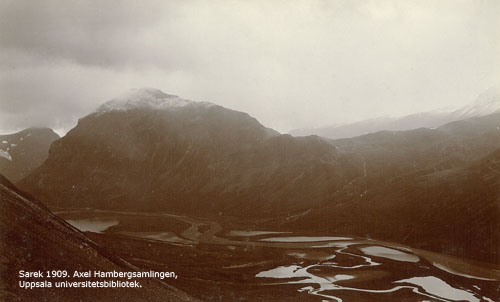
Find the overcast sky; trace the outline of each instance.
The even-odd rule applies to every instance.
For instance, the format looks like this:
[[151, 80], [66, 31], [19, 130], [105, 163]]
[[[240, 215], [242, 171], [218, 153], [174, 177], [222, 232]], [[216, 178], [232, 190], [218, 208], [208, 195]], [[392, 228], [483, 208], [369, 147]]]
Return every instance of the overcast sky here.
[[295, 1], [291, 0], [277, 1], [184, 1], [40, 1], [0, 0], [0, 133], [7, 133], [31, 126], [48, 126], [63, 132], [73, 127], [78, 119], [94, 110], [98, 105], [132, 88], [153, 87], [188, 99], [212, 102], [233, 109], [247, 112], [267, 126], [286, 132], [294, 128], [331, 124], [389, 115], [393, 116], [445, 107], [456, 107], [472, 101], [478, 94], [500, 82], [500, 0], [370, 1]]

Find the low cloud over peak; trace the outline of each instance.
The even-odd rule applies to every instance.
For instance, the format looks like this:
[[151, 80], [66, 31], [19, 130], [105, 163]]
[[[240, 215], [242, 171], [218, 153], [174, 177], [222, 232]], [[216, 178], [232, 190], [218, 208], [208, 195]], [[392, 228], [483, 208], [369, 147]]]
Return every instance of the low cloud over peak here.
[[46, 126], [68, 130], [78, 119], [106, 101], [133, 87], [151, 86], [184, 98], [211, 102], [250, 113], [266, 125], [285, 132], [293, 128], [330, 124], [377, 116], [405, 114], [442, 107], [458, 107], [470, 101], [500, 78], [498, 1], [441, 1], [437, 2], [379, 1], [209, 1], [103, 1], [17, 1], [3, 0], [0, 5], [0, 131], [6, 132], [30, 126]]

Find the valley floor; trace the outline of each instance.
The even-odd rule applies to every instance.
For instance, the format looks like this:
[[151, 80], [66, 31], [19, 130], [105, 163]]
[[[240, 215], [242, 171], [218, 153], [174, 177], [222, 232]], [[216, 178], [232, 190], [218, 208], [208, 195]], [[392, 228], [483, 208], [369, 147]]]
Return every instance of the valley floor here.
[[166, 270], [176, 272], [179, 278], [167, 282], [191, 295], [205, 301], [308, 301], [473, 301], [500, 301], [500, 269], [492, 264], [480, 263], [393, 243], [327, 234], [313, 234], [251, 228], [238, 229], [225, 227], [217, 222], [197, 219], [172, 213], [137, 213], [95, 210], [58, 210], [56, 214], [83, 231], [100, 245], [143, 270]]

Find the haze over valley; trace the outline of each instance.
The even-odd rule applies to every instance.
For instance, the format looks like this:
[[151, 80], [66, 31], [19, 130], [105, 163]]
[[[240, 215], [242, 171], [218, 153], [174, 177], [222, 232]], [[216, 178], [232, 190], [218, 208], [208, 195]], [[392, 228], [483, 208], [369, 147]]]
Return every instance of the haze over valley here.
[[[47, 156], [43, 163], [17, 182], [17, 187], [46, 205], [69, 223], [83, 231], [105, 249], [142, 269], [157, 269], [156, 261], [186, 255], [166, 265], [184, 273], [184, 280], [177, 283], [178, 288], [202, 300], [212, 300], [216, 291], [223, 300], [230, 300], [236, 296], [251, 299], [283, 292], [292, 300], [327, 298], [339, 301], [350, 301], [361, 294], [366, 299], [382, 299], [418, 301], [424, 297], [446, 300], [452, 292], [466, 302], [498, 298], [500, 213], [497, 208], [500, 195], [500, 113], [462, 119], [436, 127], [401, 131], [383, 131], [350, 138], [333, 140], [316, 136], [294, 137], [266, 127], [247, 114], [222, 107], [213, 103], [189, 101], [153, 88], [133, 89], [105, 103], [79, 121], [76, 127], [52, 143], [49, 152], [42, 146], [33, 149]], [[44, 133], [28, 129], [11, 137], [43, 137]], [[191, 286], [200, 275], [206, 282], [204, 289], [195, 289]], [[276, 278], [284, 279], [274, 286], [264, 285]], [[206, 271], [220, 271], [221, 277], [214, 277]], [[19, 156], [14, 153], [8, 161], [15, 163]], [[144, 244], [156, 247], [139, 252]], [[396, 262], [405, 267], [405, 273], [395, 267]], [[435, 283], [443, 285], [435, 290]]]
[[323, 0], [255, 1], [130, 1], [0, 0], [0, 301], [171, 301], [488, 302], [500, 301], [500, 4], [497, 0], [467, 1]]

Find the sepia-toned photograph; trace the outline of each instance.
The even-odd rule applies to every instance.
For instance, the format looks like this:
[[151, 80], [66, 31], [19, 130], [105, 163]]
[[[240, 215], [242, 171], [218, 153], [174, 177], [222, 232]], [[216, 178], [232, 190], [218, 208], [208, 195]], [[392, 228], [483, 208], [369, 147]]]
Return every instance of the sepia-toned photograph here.
[[500, 0], [181, 0], [0, 0], [0, 301], [160, 301], [465, 302], [500, 302]]

